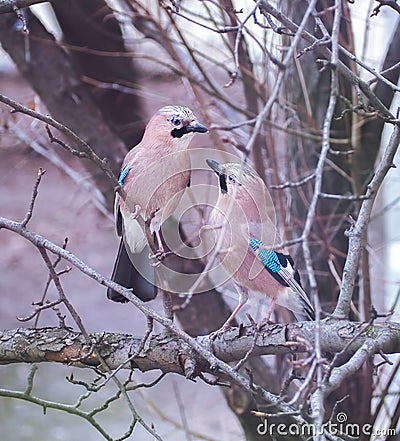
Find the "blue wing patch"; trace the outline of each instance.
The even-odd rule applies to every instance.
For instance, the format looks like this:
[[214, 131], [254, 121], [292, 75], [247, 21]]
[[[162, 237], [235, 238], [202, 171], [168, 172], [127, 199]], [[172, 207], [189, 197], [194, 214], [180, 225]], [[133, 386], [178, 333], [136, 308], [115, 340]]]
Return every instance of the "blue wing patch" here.
[[124, 182], [125, 179], [129, 172], [131, 168], [131, 164], [130, 163], [126, 163], [122, 168], [120, 172], [119, 179], [118, 177], [118, 182], [120, 186], [123, 186]]
[[278, 273], [281, 268], [281, 263], [277, 254], [275, 251], [266, 249], [267, 248], [260, 249], [260, 247], [265, 246], [261, 240], [250, 238], [250, 245], [253, 251], [257, 252], [258, 256], [265, 267], [274, 273]]
[[258, 257], [265, 267], [270, 273], [278, 282], [284, 286], [289, 286], [287, 282], [284, 277], [282, 277], [281, 273], [282, 268], [291, 268], [293, 272], [293, 277], [300, 286], [301, 287], [300, 277], [298, 272], [295, 268], [294, 262], [290, 255], [287, 255], [273, 250], [269, 250], [265, 248], [265, 244], [261, 240], [253, 238], [249, 238], [249, 244], [254, 252], [256, 252]]

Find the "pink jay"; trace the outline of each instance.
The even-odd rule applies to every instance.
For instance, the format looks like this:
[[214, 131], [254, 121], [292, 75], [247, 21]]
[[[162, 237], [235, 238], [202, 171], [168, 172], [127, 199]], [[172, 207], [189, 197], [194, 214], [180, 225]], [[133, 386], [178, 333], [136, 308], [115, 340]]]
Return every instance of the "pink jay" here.
[[[190, 160], [187, 149], [195, 133], [204, 133], [209, 130], [197, 121], [190, 108], [179, 106], [166, 106], [157, 111], [147, 125], [141, 142], [129, 151], [123, 162], [119, 178], [119, 182], [126, 195], [125, 201], [117, 194], [115, 205], [116, 228], [118, 235], [122, 236], [112, 276], [112, 280], [128, 288], [132, 288], [135, 295], [145, 302], [155, 297], [155, 291], [150, 282], [137, 271], [135, 257], [144, 251], [147, 241], [145, 230], [146, 225], [155, 240], [156, 257], [162, 257], [164, 252], [160, 234], [161, 225], [174, 212], [185, 189], [190, 183]], [[118, 302], [126, 302], [126, 298], [109, 288], [107, 292], [108, 299]], [[150, 268], [150, 262], [146, 265]]]
[[248, 299], [248, 291], [260, 293], [272, 299], [271, 305], [262, 324], [269, 320], [274, 307], [275, 303], [285, 307], [293, 312], [298, 321], [315, 319], [313, 307], [301, 286], [299, 274], [291, 257], [284, 248], [275, 248], [274, 243], [280, 242], [275, 224], [272, 220], [274, 216], [273, 206], [264, 183], [260, 177], [244, 165], [233, 163], [221, 164], [214, 160], [207, 159], [207, 165], [218, 175], [219, 185], [219, 197], [210, 214], [208, 228], [214, 230], [214, 244], [220, 248], [216, 256], [231, 277], [239, 296], [239, 303], [218, 333], [227, 329], [236, 315]]

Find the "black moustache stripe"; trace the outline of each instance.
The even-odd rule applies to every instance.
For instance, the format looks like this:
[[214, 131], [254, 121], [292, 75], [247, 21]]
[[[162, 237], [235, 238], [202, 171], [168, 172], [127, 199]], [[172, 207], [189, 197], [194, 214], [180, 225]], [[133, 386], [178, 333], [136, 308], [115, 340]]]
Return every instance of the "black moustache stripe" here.
[[188, 129], [187, 131], [187, 126], [184, 126], [178, 129], [174, 128], [171, 132], [172, 137], [176, 138], [180, 138], [185, 134], [189, 133]]
[[220, 174], [219, 177], [219, 182], [220, 188], [222, 193], [227, 193], [227, 188], [226, 175], [224, 174]]

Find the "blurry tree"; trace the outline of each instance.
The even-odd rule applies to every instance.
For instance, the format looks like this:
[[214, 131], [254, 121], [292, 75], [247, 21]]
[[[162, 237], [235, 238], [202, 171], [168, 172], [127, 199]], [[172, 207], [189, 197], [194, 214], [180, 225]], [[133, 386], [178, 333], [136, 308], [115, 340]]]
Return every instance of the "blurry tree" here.
[[[327, 0], [266, 1], [222, 0], [206, 1], [84, 0], [52, 1], [52, 6], [63, 37], [58, 42], [29, 8], [10, 12], [13, 2], [0, 2], [0, 41], [54, 118], [87, 142], [100, 159], [106, 158], [116, 174], [125, 151], [138, 142], [143, 130], [143, 103], [137, 92], [141, 83], [139, 64], [141, 60], [153, 69], [166, 71], [181, 79], [188, 91], [188, 105], [209, 124], [213, 146], [251, 160], [271, 191], [276, 206], [279, 223], [291, 244], [305, 285], [315, 304], [319, 320], [333, 313], [337, 319], [350, 319], [367, 324], [356, 329], [367, 330], [374, 301], [383, 292], [374, 292], [371, 285], [367, 229], [371, 210], [377, 191], [390, 167], [399, 141], [399, 119], [389, 111], [395, 95], [400, 71], [400, 22], [396, 17], [389, 44], [378, 68], [367, 61], [365, 55], [356, 53], [354, 34], [362, 31], [353, 25], [351, 7], [361, 15], [361, 1]], [[291, 403], [284, 410], [279, 403], [232, 379], [231, 389], [223, 388], [228, 403], [241, 421], [247, 440], [270, 439], [256, 431], [259, 420], [250, 412], [256, 408], [271, 413], [301, 410], [302, 423], [308, 419], [319, 427], [337, 411], [345, 412], [350, 423], [375, 425], [379, 418], [386, 418], [392, 428], [398, 424], [400, 401], [397, 396], [388, 403], [399, 362], [387, 370], [389, 380], [385, 383], [378, 382], [371, 356], [383, 347], [355, 347], [334, 361], [338, 367], [329, 366], [316, 342], [316, 350], [300, 365], [311, 373], [297, 393], [289, 386], [298, 375], [295, 369], [285, 380], [282, 372], [289, 369], [285, 359], [277, 354], [275, 363], [267, 363], [259, 357], [246, 358], [241, 374], [255, 384]], [[192, 298], [185, 308], [176, 313], [183, 328], [192, 336], [207, 334], [221, 325], [229, 311], [220, 296], [213, 291]], [[105, 205], [111, 210], [114, 188], [97, 164], [86, 160], [86, 165], [103, 196]], [[399, 13], [396, 2], [371, 1], [364, 38], [366, 48], [369, 26], [374, 33], [374, 18], [384, 12]], [[205, 266], [203, 261], [185, 262], [171, 256], [169, 263], [186, 273], [199, 272]], [[392, 127], [392, 137], [380, 159], [381, 135], [386, 124]], [[287, 321], [286, 311], [277, 310], [278, 321]], [[131, 36], [136, 38], [133, 52], [127, 48]], [[186, 226], [181, 224], [183, 236], [190, 237]], [[26, 6], [29, 2], [15, 1], [15, 5]], [[370, 439], [362, 433], [358, 439]]]

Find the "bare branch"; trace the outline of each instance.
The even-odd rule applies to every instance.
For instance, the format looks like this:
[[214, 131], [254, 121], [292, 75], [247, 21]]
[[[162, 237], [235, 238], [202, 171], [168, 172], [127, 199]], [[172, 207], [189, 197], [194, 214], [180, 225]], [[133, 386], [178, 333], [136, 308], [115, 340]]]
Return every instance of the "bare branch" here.
[[391, 137], [385, 150], [383, 156], [367, 189], [367, 197], [362, 203], [358, 218], [354, 226], [348, 231], [349, 241], [349, 246], [348, 253], [343, 273], [343, 281], [337, 305], [333, 314], [342, 317], [347, 317], [350, 310], [350, 305], [357, 273], [357, 269], [364, 244], [364, 236], [367, 230], [373, 206], [379, 189], [386, 175], [392, 167], [394, 156], [398, 149], [400, 141], [400, 126], [395, 124]]
[[40, 169], [39, 169], [37, 174], [37, 178], [33, 189], [32, 196], [29, 208], [24, 218], [21, 222], [21, 225], [24, 229], [32, 217], [35, 201], [38, 194], [38, 188], [40, 184], [42, 176], [46, 173], [46, 170]]
[[[52, 149], [45, 148], [45, 146], [34, 140], [32, 140], [28, 133], [26, 133], [19, 129], [16, 124], [9, 122], [9, 130], [13, 132], [18, 139], [22, 141], [40, 155], [44, 157], [72, 179], [80, 187], [90, 194], [90, 201], [103, 215], [111, 220], [112, 217], [106, 205], [106, 201], [102, 194], [98, 189], [87, 177], [76, 171], [69, 165]], [[46, 124], [46, 131], [50, 130]], [[84, 152], [78, 152], [84, 154]], [[53, 137], [54, 140], [57, 139]]]
[[[13, 100], [1, 94], [0, 95], [0, 101], [14, 109], [14, 112], [18, 112], [24, 114], [41, 121], [55, 128], [72, 140], [79, 148], [79, 155], [91, 159], [100, 169], [104, 171], [107, 176], [117, 189], [119, 186], [118, 181], [112, 171], [109, 167], [106, 160], [100, 159], [87, 143], [83, 140], [70, 129], [53, 118], [48, 115], [44, 115], [38, 112], [20, 104]], [[64, 142], [63, 147], [70, 150], [71, 153], [75, 154], [76, 150], [69, 147]]]
[[371, 16], [375, 16], [379, 14], [381, 10], [384, 6], [387, 6], [391, 8], [397, 12], [400, 13], [400, 6], [397, 2], [397, 0], [375, 0], [380, 4], [374, 8], [372, 13]]
[[[12, 12], [14, 12], [19, 9], [25, 8], [36, 4], [49, 2], [48, 1], [50, 0], [0, 0], [0, 14]], [[55, 2], [59, 0], [51, 0], [51, 2]]]
[[[343, 63], [341, 61], [336, 65], [340, 72], [350, 83], [359, 87], [369, 100], [371, 105], [378, 111], [379, 111], [384, 119], [390, 120], [394, 120], [395, 118], [376, 96], [366, 82], [362, 80]], [[259, 5], [260, 9], [263, 14], [270, 14], [282, 23], [286, 27], [293, 32], [298, 32], [299, 27], [279, 10], [274, 7], [271, 3], [266, 0], [260, 0]], [[326, 57], [327, 61], [331, 59], [331, 51], [324, 46], [318, 45], [314, 48]], [[306, 41], [311, 44], [315, 43], [318, 39], [306, 31], [302, 30], [301, 37]]]

